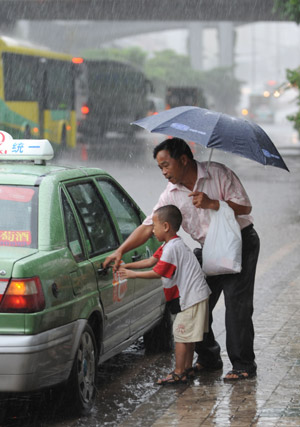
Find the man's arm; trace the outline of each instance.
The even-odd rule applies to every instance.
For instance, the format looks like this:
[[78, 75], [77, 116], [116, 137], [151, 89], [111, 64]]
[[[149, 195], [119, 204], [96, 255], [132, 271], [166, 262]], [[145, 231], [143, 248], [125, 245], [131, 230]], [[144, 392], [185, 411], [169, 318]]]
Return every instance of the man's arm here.
[[131, 234], [116, 251], [105, 259], [103, 266], [105, 268], [114, 261], [114, 268], [118, 268], [120, 262], [123, 254], [145, 243], [151, 236], [153, 232], [153, 225], [145, 225], [141, 224], [138, 228], [134, 230]]
[[239, 215], [248, 215], [251, 213], [252, 209], [252, 207], [250, 206], [245, 206], [237, 204], [231, 201], [226, 201], [226, 202], [233, 210], [236, 216]]
[[[196, 191], [191, 193], [188, 196], [193, 198], [193, 205], [197, 208], [218, 210], [219, 208], [219, 200], [214, 200], [209, 198], [206, 193]], [[226, 201], [226, 202], [233, 210], [236, 216], [239, 215], [247, 215], [251, 213], [252, 207], [248, 206], [245, 206], [237, 204], [231, 201]]]

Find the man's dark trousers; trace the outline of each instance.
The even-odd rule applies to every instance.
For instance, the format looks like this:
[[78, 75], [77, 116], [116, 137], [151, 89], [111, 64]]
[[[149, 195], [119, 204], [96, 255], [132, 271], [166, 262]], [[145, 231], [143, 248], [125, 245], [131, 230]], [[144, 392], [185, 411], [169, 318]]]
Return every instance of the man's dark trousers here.
[[220, 346], [215, 340], [214, 334], [211, 327], [213, 319], [212, 312], [223, 290], [224, 295], [225, 305], [226, 346], [228, 355], [234, 369], [239, 370], [244, 370], [250, 373], [256, 373], [256, 367], [254, 349], [254, 331], [252, 319], [253, 309], [253, 301], [255, 274], [260, 245], [259, 238], [252, 224], [242, 230], [242, 269], [241, 273], [207, 277], [207, 282], [212, 292], [209, 301], [209, 332], [204, 335], [204, 340], [196, 344], [195, 350], [198, 354], [197, 362], [209, 370], [219, 369], [223, 366], [220, 354]]

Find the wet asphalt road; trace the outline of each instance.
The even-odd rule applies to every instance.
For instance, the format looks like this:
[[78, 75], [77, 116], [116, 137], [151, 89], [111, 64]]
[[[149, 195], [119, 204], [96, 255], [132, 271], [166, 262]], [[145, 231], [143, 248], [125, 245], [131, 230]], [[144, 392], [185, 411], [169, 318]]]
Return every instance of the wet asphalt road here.
[[[60, 400], [58, 392], [54, 391], [48, 395], [26, 396], [7, 396], [0, 401], [1, 409], [5, 414], [2, 426], [64, 427], [95, 426], [113, 426], [123, 424], [139, 407], [143, 421], [142, 426], [152, 425], [185, 389], [161, 389], [155, 385], [155, 380], [168, 372], [173, 365], [174, 359], [173, 354], [145, 355], [141, 339], [135, 344], [100, 367], [98, 377], [98, 393], [95, 407], [90, 417], [81, 419], [75, 418]], [[283, 144], [282, 153], [291, 173], [275, 168], [262, 166], [252, 161], [221, 153], [214, 153], [214, 160], [225, 163], [235, 171], [243, 183], [252, 201], [255, 227], [261, 238], [261, 250], [257, 273], [255, 296], [255, 311], [254, 320], [264, 309], [270, 298], [270, 288], [272, 288], [271, 298], [275, 298], [286, 284], [300, 273], [299, 241], [300, 229], [300, 200], [299, 193], [300, 171], [300, 149], [297, 145], [291, 149]], [[150, 210], [166, 183], [151, 157], [152, 141], [147, 140], [146, 148], [137, 155], [126, 157], [125, 153], [118, 153], [118, 158], [122, 157], [122, 161], [114, 156], [110, 159], [91, 156], [87, 161], [83, 159], [80, 152], [75, 162], [101, 167], [111, 173], [135, 199], [147, 214]], [[224, 321], [224, 308], [221, 299], [215, 311], [214, 326], [217, 338], [221, 345], [224, 362], [228, 364], [225, 348]], [[207, 158], [208, 153], [198, 148], [196, 158]], [[197, 246], [182, 232], [183, 237], [191, 247]]]

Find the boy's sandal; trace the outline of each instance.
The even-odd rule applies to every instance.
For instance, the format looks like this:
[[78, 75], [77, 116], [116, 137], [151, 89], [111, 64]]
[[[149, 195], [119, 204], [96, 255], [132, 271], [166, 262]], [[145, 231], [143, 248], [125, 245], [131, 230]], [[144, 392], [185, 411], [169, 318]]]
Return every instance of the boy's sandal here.
[[245, 370], [238, 370], [232, 369], [234, 370], [229, 371], [224, 378], [224, 381], [228, 381], [228, 382], [232, 381], [236, 381], [243, 380], [255, 377], [257, 373], [253, 372], [249, 372]]
[[194, 367], [193, 367], [186, 369], [185, 372], [187, 378], [190, 379], [194, 379], [196, 375]]
[[182, 374], [176, 374], [173, 370], [166, 378], [160, 379], [157, 381], [157, 385], [163, 385], [161, 386], [167, 385], [187, 384], [187, 376], [185, 372]]

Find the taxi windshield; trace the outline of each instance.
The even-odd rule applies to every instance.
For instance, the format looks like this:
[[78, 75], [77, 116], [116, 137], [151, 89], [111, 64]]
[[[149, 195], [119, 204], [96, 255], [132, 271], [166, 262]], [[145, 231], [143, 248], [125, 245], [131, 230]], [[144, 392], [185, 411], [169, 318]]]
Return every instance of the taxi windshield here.
[[1, 213], [0, 220], [0, 246], [37, 248], [37, 204], [38, 188], [34, 187], [0, 185], [0, 209]]

